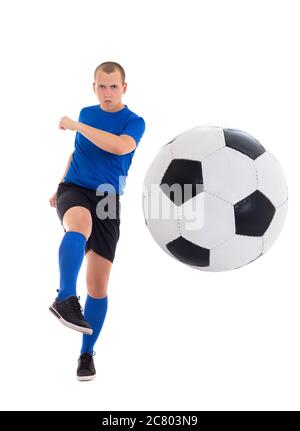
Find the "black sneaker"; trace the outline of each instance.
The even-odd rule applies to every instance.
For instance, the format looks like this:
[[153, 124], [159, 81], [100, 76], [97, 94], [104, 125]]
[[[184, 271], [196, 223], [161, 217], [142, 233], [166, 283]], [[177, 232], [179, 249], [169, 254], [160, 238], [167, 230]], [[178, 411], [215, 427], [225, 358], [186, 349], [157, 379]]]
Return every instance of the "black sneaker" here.
[[82, 354], [81, 354], [78, 360], [77, 377], [78, 381], [86, 381], [94, 379], [96, 376], [96, 372], [94, 364], [93, 357], [95, 355], [95, 351], [91, 354], [87, 352]]
[[80, 297], [75, 296], [71, 296], [64, 300], [60, 301], [57, 297], [54, 302], [48, 309], [59, 319], [61, 323], [70, 328], [88, 335], [92, 335], [93, 331], [89, 323], [85, 321], [82, 313], [82, 309], [79, 302]]

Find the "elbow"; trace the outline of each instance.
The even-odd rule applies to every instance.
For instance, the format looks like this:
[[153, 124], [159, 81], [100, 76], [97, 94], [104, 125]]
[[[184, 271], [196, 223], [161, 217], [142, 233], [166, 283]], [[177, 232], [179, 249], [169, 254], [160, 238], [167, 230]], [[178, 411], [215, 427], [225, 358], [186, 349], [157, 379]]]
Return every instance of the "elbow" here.
[[135, 148], [128, 150], [130, 149], [124, 150], [124, 148], [120, 148], [122, 149], [119, 149], [117, 153], [115, 154], [122, 155], [128, 154], [134, 151], [135, 149]]
[[124, 150], [121, 146], [117, 146], [115, 152], [116, 155], [121, 155], [125, 154], [124, 151]]
[[116, 154], [120, 155], [124, 155], [130, 153], [136, 149], [136, 143], [134, 139], [130, 137], [128, 142], [128, 137], [125, 138], [127, 139], [120, 139], [117, 145]]

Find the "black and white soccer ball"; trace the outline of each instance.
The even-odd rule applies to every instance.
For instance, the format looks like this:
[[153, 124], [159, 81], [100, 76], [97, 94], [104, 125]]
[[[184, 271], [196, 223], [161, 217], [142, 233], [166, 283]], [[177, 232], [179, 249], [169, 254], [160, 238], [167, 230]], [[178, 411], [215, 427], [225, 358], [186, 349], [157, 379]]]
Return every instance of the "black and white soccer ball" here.
[[283, 171], [279, 163], [253, 136], [240, 130], [206, 126], [193, 128], [182, 133], [161, 148], [146, 172], [143, 187], [143, 210], [146, 224], [154, 239], [165, 252], [182, 262], [197, 269], [212, 271], [223, 271], [239, 268], [253, 261], [270, 249], [283, 227], [288, 207], [288, 190]]

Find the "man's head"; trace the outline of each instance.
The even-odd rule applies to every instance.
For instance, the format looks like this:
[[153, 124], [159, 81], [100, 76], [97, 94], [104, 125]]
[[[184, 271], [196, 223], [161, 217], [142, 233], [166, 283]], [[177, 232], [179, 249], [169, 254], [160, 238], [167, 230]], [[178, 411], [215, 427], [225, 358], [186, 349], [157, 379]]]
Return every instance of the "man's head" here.
[[123, 67], [119, 64], [115, 62], [106, 62], [101, 64], [95, 69], [94, 76], [93, 89], [96, 94], [101, 107], [103, 110], [113, 112], [117, 111], [123, 108], [122, 98], [122, 94], [125, 94], [127, 88], [127, 84], [125, 81], [125, 73]]

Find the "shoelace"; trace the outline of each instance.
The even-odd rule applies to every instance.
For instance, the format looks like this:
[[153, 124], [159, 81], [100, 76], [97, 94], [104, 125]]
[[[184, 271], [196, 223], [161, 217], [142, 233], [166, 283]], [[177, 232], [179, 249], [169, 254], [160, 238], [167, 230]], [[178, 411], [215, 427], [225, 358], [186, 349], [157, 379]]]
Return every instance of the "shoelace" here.
[[90, 365], [92, 360], [92, 357], [95, 356], [96, 352], [94, 351], [91, 353], [86, 352], [81, 355], [81, 365], [85, 368], [89, 368]]
[[92, 353], [86, 352], [82, 354], [82, 360], [85, 361], [88, 359], [91, 359], [91, 357], [95, 356], [96, 352], [94, 350]]
[[[83, 319], [83, 314], [82, 316], [83, 310], [79, 302], [80, 298], [80, 296], [71, 296], [68, 301], [71, 306], [78, 316], [79, 317]], [[57, 292], [59, 292], [59, 289], [57, 289]]]
[[71, 297], [70, 297], [68, 301], [71, 306], [73, 309], [78, 315], [78, 316], [83, 317], [82, 314], [83, 310], [79, 302], [80, 298], [80, 296], [77, 297], [75, 296]]

